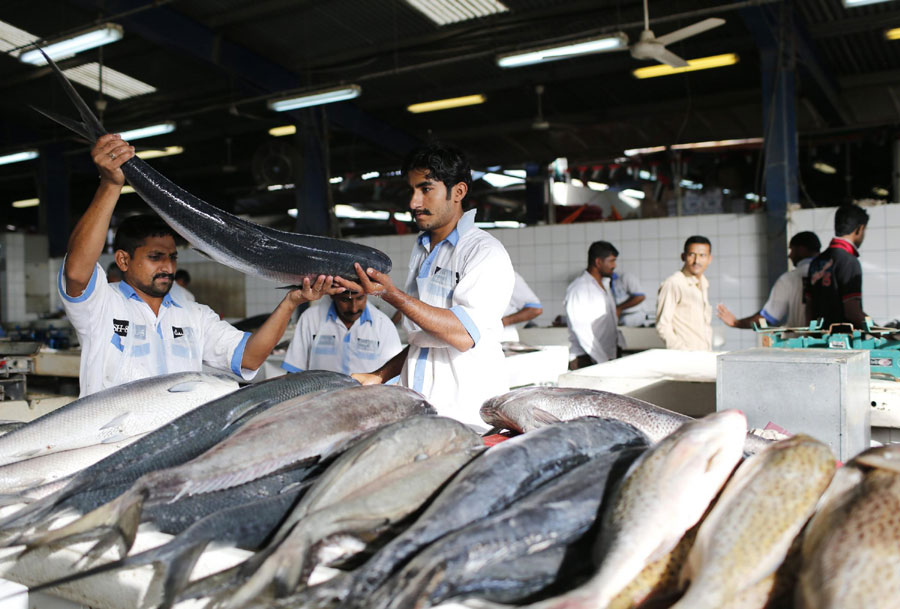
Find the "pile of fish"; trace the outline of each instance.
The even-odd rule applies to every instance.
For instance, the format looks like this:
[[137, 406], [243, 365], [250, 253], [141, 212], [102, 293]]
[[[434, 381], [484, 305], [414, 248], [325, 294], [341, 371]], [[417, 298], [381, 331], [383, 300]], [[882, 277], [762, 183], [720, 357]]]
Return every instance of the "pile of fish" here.
[[[94, 444], [132, 442], [52, 485], [1, 487], [8, 505], [0, 524], [5, 561], [76, 545], [83, 556], [69, 575], [50, 581], [27, 581], [33, 590], [63, 585], [104, 573], [153, 564], [157, 593], [144, 599], [145, 606], [168, 607], [191, 598], [210, 608], [415, 609], [450, 603], [486, 608], [521, 606], [549, 609], [672, 607], [676, 609], [794, 607], [801, 609], [893, 606], [899, 575], [900, 448], [884, 447], [864, 453], [839, 470], [829, 447], [805, 435], [771, 443], [749, 441], [745, 416], [726, 410], [695, 421], [633, 398], [586, 389], [528, 388], [494, 398], [483, 404], [483, 419], [513, 437], [494, 443], [456, 421], [439, 416], [418, 393], [395, 386], [363, 386], [340, 374], [314, 371], [292, 374], [235, 390], [216, 376], [161, 377], [152, 381], [174, 395], [209, 384], [225, 394], [153, 420], [144, 412], [142, 426], [110, 409], [73, 435], [40, 419], [0, 438], [0, 453], [13, 465], [48, 459], [64, 439], [81, 445], [58, 450], [82, 451]], [[190, 573], [210, 544], [228, 544], [250, 551], [243, 562], [203, 578]], [[140, 528], [148, 526], [173, 535], [165, 545], [139, 551], [132, 549]], [[28, 433], [42, 442], [4, 447], [5, 438]], [[142, 381], [116, 388], [121, 393], [148, 391], [152, 383]], [[67, 425], [82, 404], [56, 416]]]

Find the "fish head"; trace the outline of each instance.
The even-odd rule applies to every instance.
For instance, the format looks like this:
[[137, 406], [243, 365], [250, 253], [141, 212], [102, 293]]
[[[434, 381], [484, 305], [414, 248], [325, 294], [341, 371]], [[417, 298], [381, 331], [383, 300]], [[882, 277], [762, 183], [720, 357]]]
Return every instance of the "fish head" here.
[[900, 444], [889, 444], [883, 446], [871, 448], [862, 453], [853, 459], [851, 463], [855, 465], [888, 470], [900, 473]]

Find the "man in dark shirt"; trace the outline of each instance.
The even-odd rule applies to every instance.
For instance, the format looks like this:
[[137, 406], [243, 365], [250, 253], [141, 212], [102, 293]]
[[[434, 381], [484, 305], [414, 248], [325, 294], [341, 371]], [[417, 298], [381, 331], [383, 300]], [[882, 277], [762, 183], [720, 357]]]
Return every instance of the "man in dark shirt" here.
[[837, 209], [835, 216], [835, 237], [824, 251], [811, 262], [807, 277], [807, 302], [810, 319], [823, 318], [825, 330], [832, 324], [839, 323], [851, 324], [858, 329], [865, 329], [865, 315], [862, 305], [862, 273], [858, 250], [863, 242], [869, 217], [863, 209], [855, 205], [845, 205]]

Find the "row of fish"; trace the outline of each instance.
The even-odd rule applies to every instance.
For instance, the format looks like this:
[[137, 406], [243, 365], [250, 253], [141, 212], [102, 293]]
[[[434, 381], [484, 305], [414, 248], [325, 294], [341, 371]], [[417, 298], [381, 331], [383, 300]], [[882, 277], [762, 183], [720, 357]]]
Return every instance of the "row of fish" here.
[[[729, 410], [696, 421], [628, 397], [583, 389], [529, 388], [488, 400], [481, 413], [488, 424], [522, 433], [487, 449], [482, 438], [458, 422], [437, 416], [422, 396], [400, 387], [362, 386], [341, 374], [305, 371], [229, 392], [152, 429], [128, 428], [139, 438], [63, 481], [62, 486], [37, 499], [18, 493], [26, 505], [12, 507], [0, 524], [0, 541], [25, 553], [92, 540], [80, 572], [52, 582], [27, 582], [52, 586], [104, 572], [153, 563], [164, 593], [147, 604], [167, 607], [183, 599], [204, 598], [208, 607], [420, 608], [452, 601], [475, 607], [527, 606], [548, 609], [611, 607], [888, 607], [900, 578], [897, 509], [900, 499], [900, 450], [890, 447], [868, 451], [835, 473], [835, 459], [826, 445], [803, 435], [772, 444], [748, 441], [745, 417]], [[255, 550], [243, 564], [191, 582], [190, 572], [201, 553], [213, 541]], [[168, 544], [144, 552], [130, 553], [139, 524], [146, 521], [174, 536]], [[22, 464], [54, 455], [1, 444], [32, 424], [0, 437], [0, 452]], [[73, 514], [79, 517], [60, 527], [54, 523]], [[12, 498], [17, 490], [0, 488]]]

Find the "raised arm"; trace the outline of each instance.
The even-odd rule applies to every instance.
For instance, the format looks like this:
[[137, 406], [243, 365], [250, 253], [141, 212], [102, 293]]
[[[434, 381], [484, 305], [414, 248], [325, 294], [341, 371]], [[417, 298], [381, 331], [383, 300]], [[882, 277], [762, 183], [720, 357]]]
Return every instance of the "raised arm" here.
[[121, 166], [134, 156], [134, 148], [118, 136], [110, 134], [99, 138], [92, 150], [92, 157], [100, 173], [100, 183], [89, 207], [79, 220], [70, 236], [64, 271], [66, 282], [66, 293], [73, 297], [81, 295], [87, 286], [104, 246], [112, 215], [125, 181]]

